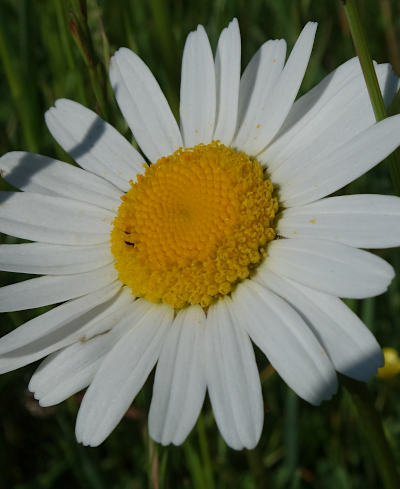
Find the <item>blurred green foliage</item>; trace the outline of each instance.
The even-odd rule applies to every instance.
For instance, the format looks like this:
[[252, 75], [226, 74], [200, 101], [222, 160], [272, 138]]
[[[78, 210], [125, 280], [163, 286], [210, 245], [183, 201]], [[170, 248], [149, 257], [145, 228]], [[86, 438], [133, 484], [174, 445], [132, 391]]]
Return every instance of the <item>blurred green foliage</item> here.
[[[257, 352], [264, 390], [265, 420], [261, 441], [254, 451], [235, 452], [226, 446], [217, 431], [208, 400], [199, 423], [181, 447], [161, 447], [149, 440], [146, 424], [152, 384], [150, 379], [121, 424], [103, 445], [97, 449], [81, 447], [74, 439], [74, 423], [80, 400], [79, 395], [53, 408], [41, 408], [25, 388], [36, 364], [0, 377], [0, 487], [10, 489], [88, 488], [95, 489], [178, 488], [215, 489], [224, 488], [259, 489], [264, 488], [375, 489], [381, 486], [372, 455], [365, 442], [349, 397], [341, 389], [332, 401], [315, 408], [298, 399], [268, 366], [265, 358]], [[71, 98], [95, 109], [130, 139], [130, 133], [116, 105], [105, 76], [110, 56], [119, 46], [128, 46], [140, 55], [154, 72], [176, 115], [179, 102], [180, 61], [186, 35], [200, 23], [205, 25], [214, 49], [220, 32], [235, 15], [239, 20], [242, 37], [242, 68], [262, 42], [270, 38], [284, 37], [291, 48], [305, 22], [312, 19], [319, 22], [317, 38], [302, 90], [306, 91], [337, 66], [355, 55], [340, 0], [204, 0], [200, 2], [192, 0], [87, 0], [87, 26], [78, 0], [60, 1], [2, 0], [0, 4], [0, 154], [17, 149], [37, 152], [73, 162], [50, 137], [42, 116], [58, 97]], [[380, 62], [391, 62], [399, 76], [400, 3], [395, 0], [365, 0], [359, 4], [373, 58]], [[350, 304], [373, 331], [382, 345], [400, 348], [400, 285], [397, 277], [386, 295]], [[370, 385], [396, 458], [400, 462], [400, 452], [397, 440], [400, 433], [400, 382], [399, 378], [389, 381], [373, 380]], [[348, 187], [351, 192], [393, 193], [387, 170], [381, 165]], [[1, 329], [4, 334], [45, 309], [3, 315]], [[379, 252], [400, 272], [400, 253], [391, 250]], [[27, 278], [23, 275], [2, 273], [1, 285]], [[77, 27], [90, 40], [83, 47], [75, 42]], [[2, 242], [17, 242], [13, 237], [3, 237]], [[11, 188], [2, 182], [2, 190]]]

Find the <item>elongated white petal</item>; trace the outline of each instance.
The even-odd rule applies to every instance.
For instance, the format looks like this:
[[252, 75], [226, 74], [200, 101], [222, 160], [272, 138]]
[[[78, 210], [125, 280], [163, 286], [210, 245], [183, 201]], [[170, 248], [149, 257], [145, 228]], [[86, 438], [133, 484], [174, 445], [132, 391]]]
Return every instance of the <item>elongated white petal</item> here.
[[96, 269], [113, 262], [114, 258], [110, 251], [110, 246], [105, 244], [86, 246], [73, 246], [57, 245], [42, 243], [23, 243], [25, 244], [7, 245], [0, 245], [0, 270], [7, 271], [34, 274], [65, 275], [80, 273]]
[[281, 202], [290, 207], [306, 204], [328, 195], [354, 180], [388, 156], [400, 143], [400, 114], [386, 119], [373, 125], [360, 133], [354, 138], [328, 154], [319, 155], [318, 159], [311, 159], [295, 168], [288, 162], [291, 171], [287, 171], [286, 163], [271, 173], [272, 182], [280, 184], [280, 192]]
[[120, 421], [157, 361], [165, 336], [173, 320], [173, 310], [170, 306], [156, 304], [152, 306], [145, 316], [136, 325], [132, 325], [132, 329], [121, 338], [106, 357], [84, 397], [78, 415], [76, 429], [76, 438], [85, 445], [96, 446], [103, 442]]
[[[315, 87], [295, 102], [284, 123], [271, 145], [261, 154], [256, 157], [261, 163], [266, 165], [271, 173], [281, 165], [285, 164], [283, 170], [290, 176], [292, 171], [322, 154], [333, 151], [376, 122], [365, 82], [358, 59], [354, 58], [342, 65], [324, 79]], [[391, 102], [399, 86], [399, 80], [394, 74], [390, 65], [376, 65], [377, 77], [387, 105]]]
[[180, 107], [181, 129], [185, 147], [191, 147], [201, 143], [207, 144], [211, 142], [214, 132], [216, 112], [216, 86], [214, 62], [210, 44], [206, 33], [203, 27], [199, 25], [196, 31], [191, 32], [186, 39], [182, 60], [181, 82], [180, 95]]
[[204, 367], [204, 342], [205, 314], [200, 306], [192, 306], [179, 312], [166, 338], [158, 361], [153, 390], [153, 395], [149, 415], [149, 432], [151, 437], [164, 445], [171, 443], [178, 445], [184, 441], [195, 424], [203, 403], [206, 391], [206, 385]]
[[55, 107], [50, 108], [45, 115], [46, 123], [50, 132], [63, 149], [83, 168], [111, 182], [123, 191], [127, 191], [130, 187], [129, 180], [134, 179], [137, 174], [144, 172], [144, 159], [120, 133], [102, 119], [94, 112], [74, 101], [65, 99], [60, 99], [55, 102]]
[[97, 206], [116, 211], [120, 204], [121, 191], [110, 183], [94, 174], [60, 161], [37, 154], [22, 152], [10, 152], [0, 158], [0, 171], [3, 177], [11, 184], [24, 191], [49, 195], [56, 195], [93, 204]]
[[[303, 148], [306, 135], [312, 138], [312, 132], [307, 130], [307, 125], [315, 119], [319, 117], [319, 112], [327, 112], [329, 105], [335, 106], [329, 102], [339, 96], [355, 82], [357, 88], [361, 88], [358, 83], [359, 77], [362, 73], [359, 61], [357, 57], [349, 60], [340, 66], [328, 75], [318, 84], [297, 100], [295, 102], [289, 112], [281, 128], [278, 132], [269, 146], [261, 153], [257, 157], [258, 161], [268, 167], [271, 172], [287, 160], [289, 156], [295, 152], [297, 147]], [[291, 144], [292, 140], [296, 140], [297, 144], [294, 148]], [[303, 139], [298, 137], [299, 133], [303, 133]]]
[[0, 192], [0, 232], [24, 239], [57, 244], [86, 245], [109, 242], [111, 227], [111, 223], [116, 215], [110, 212], [92, 205], [63, 198], [23, 192]]
[[40, 405], [45, 407], [60, 403], [89, 385], [99, 367], [104, 356], [112, 347], [111, 339], [108, 334], [98, 336], [87, 342], [81, 342], [75, 343], [59, 352], [54, 353], [47, 357], [40, 365], [32, 377], [28, 387], [30, 391], [34, 393], [34, 397], [38, 400]]
[[298, 395], [312, 404], [318, 405], [322, 400], [329, 399], [337, 390], [337, 380], [333, 366], [323, 347], [297, 312], [282, 299], [271, 292], [252, 281], [247, 280], [238, 286], [232, 297], [232, 308], [238, 322], [248, 333], [252, 339], [263, 352], [282, 378]]
[[264, 149], [276, 134], [282, 125], [296, 97], [302, 81], [310, 56], [314, 40], [317, 24], [312, 22], [308, 22], [302, 31], [285, 65], [268, 96], [264, 103], [259, 103], [259, 108], [255, 118], [252, 119], [248, 134], [247, 143], [243, 146], [237, 142], [238, 146], [250, 154], [255, 155]]
[[145, 63], [133, 52], [126, 48], [120, 48], [111, 59], [110, 72], [111, 83], [118, 103], [122, 113], [127, 121], [138, 144], [150, 161], [155, 162], [162, 156], [167, 156], [183, 145], [181, 135], [176, 121], [158, 83]]
[[117, 295], [120, 288], [117, 282], [96, 292], [63, 304], [27, 322], [0, 339], [0, 372], [4, 373], [16, 369], [33, 362], [78, 340], [84, 340], [108, 330], [110, 322], [106, 317], [118, 318], [118, 311], [123, 310], [128, 300], [132, 301], [131, 297], [121, 293]]
[[95, 270], [78, 274], [58, 276], [45, 276], [20, 282], [0, 288], [0, 311], [3, 312], [21, 310], [34, 308], [61, 302], [93, 292], [117, 280], [118, 274], [113, 264], [110, 264]]
[[227, 444], [233, 448], [238, 450], [244, 447], [251, 449], [257, 444], [261, 433], [263, 422], [263, 406], [260, 381], [253, 349], [248, 336], [232, 319], [229, 312], [232, 305], [228, 297], [209, 307], [205, 338], [206, 366], [207, 384], [210, 398], [215, 418], [220, 431]]
[[338, 298], [310, 289], [288, 279], [278, 276], [265, 267], [261, 267], [255, 278], [259, 283], [268, 288], [283, 298], [300, 313], [321, 343], [331, 359], [337, 371], [357, 380], [366, 381], [377, 373], [377, 369], [383, 365], [383, 357], [381, 348], [370, 331], [350, 309]]
[[238, 116], [238, 132], [233, 142], [233, 146], [238, 149], [250, 154], [255, 155], [253, 151], [253, 144], [258, 137], [257, 133], [261, 127], [261, 123], [268, 117], [268, 101], [280, 75], [284, 64], [286, 52], [286, 42], [283, 40], [273, 40], [265, 42], [252, 58], [246, 68], [240, 81]]
[[373, 195], [364, 194], [334, 197], [323, 199], [304, 206], [295, 207], [284, 210], [277, 224], [277, 231], [279, 235], [289, 238], [302, 238], [325, 239], [340, 242], [352, 246], [363, 248], [386, 248], [400, 245], [400, 198], [395, 196]]
[[[94, 338], [90, 343], [76, 343], [59, 352], [52, 354], [43, 361], [35, 372], [28, 387], [42, 407], [52, 406], [60, 403], [87, 387], [90, 383], [101, 363], [103, 356], [108, 350], [107, 335]], [[32, 385], [32, 380], [36, 381], [40, 380], [44, 385], [41, 390], [36, 390]]]
[[[89, 385], [105, 356], [119, 339], [132, 327], [132, 321], [137, 320], [144, 311], [142, 304], [132, 302], [129, 292], [121, 293], [117, 300], [98, 317], [91, 321], [92, 325], [91, 329], [92, 335], [86, 330], [87, 334], [77, 342], [59, 351], [52, 354], [43, 361], [35, 372], [29, 384], [29, 389], [33, 392], [42, 406], [49, 406], [60, 402]], [[95, 330], [100, 331], [94, 335]]]
[[374, 296], [383, 293], [387, 288], [394, 276], [393, 268], [385, 261], [374, 254], [338, 243], [323, 240], [301, 239], [284, 239], [271, 242], [268, 247], [268, 255], [265, 264], [269, 269], [278, 274], [296, 281], [314, 289], [339, 297], [362, 298]]
[[238, 107], [241, 60], [241, 54], [240, 33], [237, 19], [235, 19], [221, 33], [218, 43], [215, 61], [216, 89], [216, 124], [213, 139], [219, 140], [224, 144], [229, 145], [232, 141], [236, 128]]
[[[65, 325], [71, 322], [79, 321], [82, 316], [98, 306], [102, 309], [104, 304], [111, 300], [112, 305], [114, 302], [114, 298], [120, 289], [119, 284], [112, 284], [101, 289], [77, 299], [72, 300], [54, 308], [47, 312], [30, 320], [1, 338], [0, 343], [0, 355], [6, 354], [29, 345], [35, 345], [41, 338], [45, 338], [54, 333], [59, 334], [60, 331], [69, 329]], [[98, 316], [99, 312], [97, 312], [96, 317]]]

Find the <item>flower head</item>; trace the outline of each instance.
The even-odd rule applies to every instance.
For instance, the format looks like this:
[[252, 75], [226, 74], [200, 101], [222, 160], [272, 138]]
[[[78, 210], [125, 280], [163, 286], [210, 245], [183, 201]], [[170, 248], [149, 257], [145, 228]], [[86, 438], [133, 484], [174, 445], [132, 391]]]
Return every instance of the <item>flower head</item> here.
[[[400, 245], [400, 198], [377, 195], [326, 197], [375, 166], [400, 143], [400, 115], [376, 124], [358, 61], [352, 58], [295, 102], [310, 56], [317, 24], [307, 23], [286, 62], [286, 42], [278, 39], [263, 44], [240, 77], [240, 35], [236, 19], [221, 34], [214, 59], [206, 33], [201, 25], [187, 37], [183, 55], [179, 127], [157, 82], [143, 61], [129, 49], [121, 48], [111, 59], [110, 76], [116, 99], [141, 150], [142, 155], [112, 127], [88, 109], [70, 100], [59, 100], [46, 114], [46, 123], [55, 140], [76, 160], [81, 169], [43, 156], [17, 152], [4, 155], [0, 161], [3, 177], [24, 192], [2, 192], [0, 211], [0, 231], [34, 242], [0, 247], [0, 268], [8, 271], [44, 275], [0, 289], [0, 310], [9, 311], [60, 304], [0, 339], [0, 371], [10, 371], [47, 356], [32, 377], [29, 387], [42, 405], [55, 404], [88, 386], [78, 414], [76, 436], [83, 444], [98, 446], [114, 429], [157, 363], [149, 420], [150, 436], [163, 444], [183, 442], [194, 425], [208, 391], [218, 426], [227, 443], [235, 449], [255, 447], [263, 425], [263, 406], [259, 376], [251, 340], [259, 347], [289, 386], [312, 405], [330, 398], [337, 389], [336, 371], [358, 380], [368, 380], [383, 363], [382, 353], [371, 332], [338, 297], [363, 298], [383, 293], [393, 277], [393, 268], [382, 259], [358, 248], [382, 248]], [[390, 103], [400, 83], [388, 65], [375, 66], [386, 102]]]

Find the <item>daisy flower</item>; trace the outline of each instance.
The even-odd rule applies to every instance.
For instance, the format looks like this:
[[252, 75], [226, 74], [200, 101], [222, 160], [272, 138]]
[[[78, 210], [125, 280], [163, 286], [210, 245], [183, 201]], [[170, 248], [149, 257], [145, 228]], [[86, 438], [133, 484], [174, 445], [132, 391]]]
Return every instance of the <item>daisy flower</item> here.
[[[357, 58], [346, 62], [295, 102], [312, 50], [317, 24], [307, 23], [285, 63], [286, 41], [274, 39], [263, 44], [240, 77], [240, 33], [236, 19], [221, 33], [214, 58], [205, 30], [201, 25], [186, 40], [182, 63], [179, 127], [155, 78], [141, 59], [126, 47], [118, 50], [111, 60], [110, 79], [120, 108], [143, 154], [138, 152], [116, 130], [90, 110], [71, 100], [58, 100], [45, 117], [50, 132], [81, 168], [31, 153], [13, 152], [2, 156], [0, 166], [4, 179], [24, 192], [1, 192], [0, 231], [33, 242], [0, 246], [0, 269], [43, 276], [0, 288], [0, 311], [13, 311], [59, 304], [0, 339], [0, 370], [5, 373], [45, 357], [28, 384], [43, 407], [56, 404], [88, 386], [77, 417], [76, 436], [85, 445], [98, 446], [115, 428], [156, 365], [149, 419], [150, 437], [163, 444], [182, 444], [196, 422], [207, 391], [220, 432], [228, 445], [236, 449], [255, 447], [263, 426], [263, 401], [252, 341], [258, 346], [289, 387], [308, 402], [316, 405], [336, 393], [338, 372], [361, 381], [368, 380], [383, 363], [381, 349], [367, 328], [339, 298], [367, 298], [384, 292], [394, 276], [392, 267], [378, 256], [359, 248], [384, 248], [400, 245], [400, 199], [392, 196], [360, 195], [327, 197], [379, 163], [400, 144], [400, 115], [376, 123]], [[400, 84], [388, 64], [375, 66], [386, 103], [390, 103]]]

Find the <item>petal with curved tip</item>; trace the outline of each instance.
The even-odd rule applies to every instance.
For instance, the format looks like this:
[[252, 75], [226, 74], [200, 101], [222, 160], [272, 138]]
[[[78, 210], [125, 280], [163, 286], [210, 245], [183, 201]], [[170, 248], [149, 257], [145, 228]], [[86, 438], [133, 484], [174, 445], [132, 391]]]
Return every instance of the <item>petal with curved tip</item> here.
[[152, 400], [149, 415], [149, 432], [151, 437], [164, 445], [171, 443], [178, 445], [184, 441], [196, 422], [203, 403], [206, 391], [206, 385], [204, 369], [204, 342], [205, 314], [200, 306], [191, 306], [180, 311], [168, 333], [159, 358], [154, 383]]
[[29, 384], [29, 389], [35, 393], [35, 398], [39, 400], [41, 406], [47, 406], [59, 403], [71, 395], [89, 385], [107, 353], [111, 350], [115, 343], [132, 327], [132, 323], [144, 314], [143, 304], [138, 301], [132, 304], [133, 298], [128, 291], [122, 292], [115, 302], [85, 328], [86, 335], [77, 342], [49, 356], [43, 361], [35, 372]]
[[[317, 158], [334, 150], [352, 139], [365, 129], [375, 124], [376, 121], [358, 58], [354, 58], [342, 65], [325, 78], [315, 87], [295, 102], [282, 127], [271, 144], [264, 152], [257, 156], [258, 161], [268, 167], [270, 173], [282, 165], [289, 177], [293, 170], [312, 159]], [[391, 102], [399, 87], [399, 80], [394, 74], [390, 65], [376, 65], [377, 76], [387, 106]]]
[[317, 405], [323, 400], [330, 399], [337, 389], [337, 380], [334, 368], [325, 350], [297, 312], [282, 299], [253, 281], [246, 280], [239, 285], [232, 296], [232, 309], [237, 321], [248, 333], [257, 346], [261, 349], [282, 378], [298, 395], [312, 404]]
[[280, 200], [285, 206], [290, 207], [302, 205], [315, 201], [332, 193], [354, 180], [372, 168], [397, 148], [400, 143], [400, 114], [385, 119], [367, 128], [349, 141], [326, 154], [320, 155], [315, 159], [311, 158], [306, 161], [297, 161], [295, 166], [288, 161], [271, 173], [271, 180], [280, 185]]
[[139, 173], [144, 173], [144, 159], [118, 131], [99, 117], [96, 113], [76, 102], [66, 99], [60, 99], [55, 102], [55, 107], [50, 108], [45, 115], [45, 120], [49, 130], [54, 138], [67, 153], [83, 168], [105, 179], [124, 191], [130, 188], [129, 181]]
[[141, 388], [157, 360], [166, 334], [173, 319], [173, 309], [167, 305], [151, 305], [150, 310], [122, 337], [108, 354], [102, 363], [84, 397], [78, 415], [76, 427], [76, 438], [85, 445], [96, 446], [102, 443], [120, 421], [134, 398]]
[[151, 162], [155, 162], [163, 156], [169, 155], [183, 145], [181, 135], [176, 121], [158, 83], [145, 63], [133, 52], [126, 48], [120, 48], [111, 59], [110, 70], [110, 80], [119, 106], [132, 131], [137, 142], [141, 149]]
[[256, 445], [261, 434], [263, 422], [263, 405], [260, 381], [253, 348], [248, 336], [237, 324], [230, 315], [231, 305], [229, 298], [225, 298], [212, 305], [208, 310], [205, 340], [207, 385], [215, 418], [220, 431], [227, 444], [233, 448], [238, 450], [244, 447], [251, 449]]
[[37, 154], [22, 152], [10, 152], [0, 158], [0, 171], [6, 181], [23, 191], [48, 195], [64, 197], [89, 203], [97, 206], [116, 211], [120, 204], [121, 191], [105, 180], [85, 170], [63, 162]]
[[252, 58], [246, 68], [240, 81], [238, 116], [238, 124], [237, 133], [233, 142], [233, 146], [238, 149], [254, 155], [253, 150], [253, 143], [261, 126], [261, 122], [268, 116], [268, 109], [267, 105], [270, 95], [273, 90], [282, 71], [284, 64], [286, 52], [286, 42], [283, 40], [272, 40], [265, 42]]
[[207, 144], [211, 143], [214, 131], [216, 112], [216, 90], [215, 69], [213, 56], [207, 35], [203, 27], [199, 25], [196, 31], [191, 32], [186, 39], [182, 60], [181, 84], [180, 93], [180, 106], [181, 128], [185, 147], [192, 147], [200, 143]]
[[236, 129], [239, 95], [241, 56], [240, 31], [237, 19], [235, 19], [221, 33], [218, 43], [215, 61], [216, 87], [216, 124], [213, 139], [217, 140], [226, 145], [230, 145]]
[[271, 242], [268, 247], [268, 256], [265, 262], [265, 266], [276, 273], [319, 291], [338, 297], [361, 298], [369, 297], [384, 293], [394, 276], [393, 268], [381, 258], [371, 253], [339, 243], [324, 240], [298, 239], [282, 239]]
[[291, 306], [297, 310], [310, 327], [325, 349], [331, 359], [334, 366], [338, 372], [360, 381], [366, 381], [376, 374], [379, 367], [383, 366], [383, 359], [382, 350], [371, 332], [353, 312], [338, 298], [315, 291], [290, 280], [279, 276], [267, 269], [260, 269], [254, 279], [287, 301]]
[[94, 335], [104, 332], [109, 326], [108, 315], [115, 319], [117, 315], [117, 308], [123, 308], [128, 298], [125, 294], [117, 294], [120, 289], [119, 283], [115, 283], [96, 292], [63, 304], [31, 320], [12, 331], [0, 339], [0, 372], [4, 373], [19, 368], [42, 358], [47, 355], [79, 340], [84, 340]]

